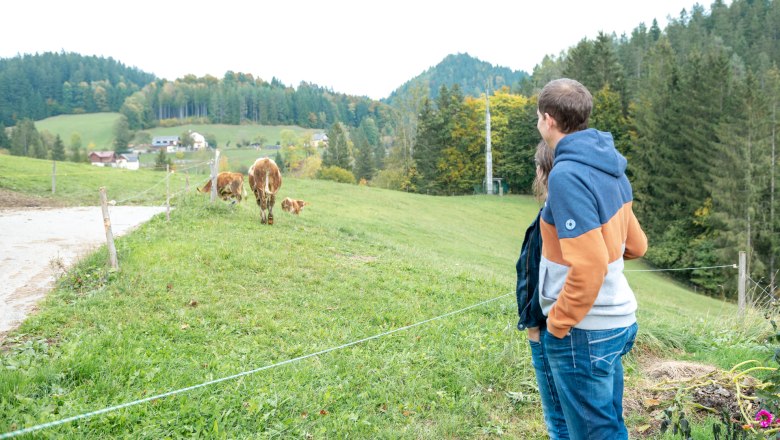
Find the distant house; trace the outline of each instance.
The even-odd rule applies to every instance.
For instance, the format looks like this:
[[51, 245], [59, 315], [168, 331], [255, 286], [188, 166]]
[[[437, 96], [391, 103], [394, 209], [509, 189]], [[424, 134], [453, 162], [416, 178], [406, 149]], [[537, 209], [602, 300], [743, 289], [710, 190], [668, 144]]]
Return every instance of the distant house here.
[[190, 132], [190, 135], [193, 141], [193, 147], [192, 145], [193, 150], [199, 150], [208, 148], [209, 146], [204, 136], [196, 132]]
[[125, 153], [127, 154], [121, 154], [117, 157], [116, 164], [116, 168], [122, 168], [132, 170], [138, 170], [140, 166], [140, 162], [137, 154]]
[[166, 152], [172, 153], [176, 151], [179, 144], [180, 140], [179, 136], [159, 136], [153, 137], [152, 144], [152, 148], [158, 150], [166, 147]]
[[96, 166], [105, 167], [122, 168], [132, 170], [137, 170], [140, 166], [140, 162], [137, 154], [129, 154], [131, 153], [117, 155], [114, 151], [94, 151], [89, 154], [89, 158], [92, 165]]
[[113, 151], [94, 151], [89, 154], [89, 158], [92, 165], [104, 167], [105, 166], [114, 166], [116, 162], [116, 153]]
[[312, 135], [312, 139], [311, 144], [316, 148], [323, 147], [327, 146], [328, 142], [328, 138], [326, 134], [319, 132], [321, 133], [316, 133]]

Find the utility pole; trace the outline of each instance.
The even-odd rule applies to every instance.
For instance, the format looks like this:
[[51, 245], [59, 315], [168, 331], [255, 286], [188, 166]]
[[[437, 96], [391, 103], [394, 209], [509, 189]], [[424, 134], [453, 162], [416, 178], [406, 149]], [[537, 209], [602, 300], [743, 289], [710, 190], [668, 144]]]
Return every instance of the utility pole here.
[[487, 194], [493, 194], [493, 185], [492, 162], [491, 130], [491, 125], [489, 101], [489, 86], [486, 92], [486, 116], [485, 120], [486, 126], [486, 172], [485, 177]]

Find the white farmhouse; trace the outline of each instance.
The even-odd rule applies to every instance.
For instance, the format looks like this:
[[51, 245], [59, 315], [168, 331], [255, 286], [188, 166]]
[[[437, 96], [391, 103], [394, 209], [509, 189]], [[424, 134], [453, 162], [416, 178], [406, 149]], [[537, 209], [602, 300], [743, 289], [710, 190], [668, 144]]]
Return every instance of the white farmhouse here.
[[193, 141], [193, 147], [192, 145], [193, 150], [199, 150], [208, 148], [209, 146], [204, 136], [196, 132], [190, 132], [190, 135]]

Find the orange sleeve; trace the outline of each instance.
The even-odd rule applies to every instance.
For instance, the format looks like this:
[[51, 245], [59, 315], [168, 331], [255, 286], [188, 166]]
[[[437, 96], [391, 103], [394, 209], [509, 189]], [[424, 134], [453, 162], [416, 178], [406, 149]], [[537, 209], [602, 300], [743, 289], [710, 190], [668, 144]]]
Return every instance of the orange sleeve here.
[[547, 324], [548, 329], [555, 337], [562, 338], [568, 333], [569, 329], [581, 321], [591, 309], [598, 295], [608, 270], [608, 252], [600, 228], [595, 228], [577, 237], [560, 240], [562, 255], [563, 259], [569, 268], [563, 288], [549, 313]]
[[646, 253], [648, 246], [647, 238], [631, 208], [629, 212], [627, 235], [625, 245], [624, 259], [633, 259], [641, 257]]

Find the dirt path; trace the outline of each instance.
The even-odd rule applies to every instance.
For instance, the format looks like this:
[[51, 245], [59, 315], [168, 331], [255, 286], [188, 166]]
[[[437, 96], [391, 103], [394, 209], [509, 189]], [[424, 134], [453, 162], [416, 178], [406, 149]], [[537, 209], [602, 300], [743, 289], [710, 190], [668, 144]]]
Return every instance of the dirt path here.
[[[106, 239], [101, 209], [97, 207], [77, 207], [73, 208], [0, 208], [0, 337], [20, 324], [28, 314], [34, 311], [37, 303], [53, 286], [57, 272], [52, 262], [58, 261], [68, 268], [84, 256], [104, 244]], [[113, 233], [115, 237], [126, 233], [156, 214], [165, 211], [163, 207], [116, 206], [109, 209]]]

